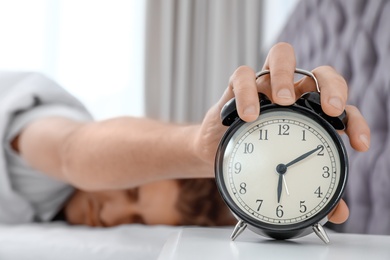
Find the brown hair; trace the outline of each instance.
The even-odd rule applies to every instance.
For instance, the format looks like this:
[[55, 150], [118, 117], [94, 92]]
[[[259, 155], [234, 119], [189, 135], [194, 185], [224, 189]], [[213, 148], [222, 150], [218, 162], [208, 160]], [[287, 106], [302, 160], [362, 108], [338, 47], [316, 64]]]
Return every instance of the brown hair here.
[[214, 179], [182, 179], [178, 181], [180, 190], [179, 197], [176, 206], [182, 217], [181, 225], [217, 226], [230, 225], [234, 224], [234, 218], [223, 201], [217, 189]]

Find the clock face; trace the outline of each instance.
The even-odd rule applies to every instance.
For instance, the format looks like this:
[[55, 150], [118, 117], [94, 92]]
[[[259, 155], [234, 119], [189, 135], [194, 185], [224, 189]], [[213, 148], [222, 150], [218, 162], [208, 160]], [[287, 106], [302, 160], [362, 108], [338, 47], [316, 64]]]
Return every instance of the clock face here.
[[336, 204], [340, 198], [346, 179], [346, 161], [343, 144], [335, 130], [329, 131], [330, 126], [297, 107], [284, 108], [279, 106], [277, 109], [269, 109], [261, 112], [261, 116], [255, 122], [247, 123], [241, 122], [233, 126], [224, 138], [217, 159], [217, 173], [216, 177], [223, 197], [236, 216], [253, 225], [260, 227], [296, 227], [307, 226], [325, 217]]

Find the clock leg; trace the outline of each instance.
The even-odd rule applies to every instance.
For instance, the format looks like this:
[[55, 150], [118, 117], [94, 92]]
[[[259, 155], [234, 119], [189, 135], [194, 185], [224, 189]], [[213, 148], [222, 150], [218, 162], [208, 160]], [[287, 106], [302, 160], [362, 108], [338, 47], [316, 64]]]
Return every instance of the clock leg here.
[[322, 226], [322, 225], [318, 223], [314, 225], [313, 224], [313, 229], [314, 231], [321, 240], [326, 244], [328, 244], [330, 241], [328, 236], [326, 232]]
[[234, 229], [231, 235], [231, 240], [233, 241], [244, 231], [247, 226], [247, 225], [244, 221], [240, 220], [239, 220]]

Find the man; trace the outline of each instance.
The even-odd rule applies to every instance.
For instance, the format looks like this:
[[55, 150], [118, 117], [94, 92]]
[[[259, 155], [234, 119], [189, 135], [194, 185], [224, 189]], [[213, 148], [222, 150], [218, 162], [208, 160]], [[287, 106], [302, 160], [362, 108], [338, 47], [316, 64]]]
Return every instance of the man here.
[[[233, 223], [233, 219], [221, 202], [213, 186], [191, 189], [190, 182], [206, 182], [203, 178], [214, 178], [214, 158], [218, 143], [226, 128], [221, 124], [220, 111], [227, 101], [235, 96], [239, 116], [245, 121], [254, 121], [260, 112], [257, 92], [263, 92], [279, 105], [290, 105], [304, 92], [314, 90], [315, 86], [311, 80], [306, 78], [294, 83], [295, 56], [291, 46], [281, 42], [271, 49], [264, 65], [271, 72], [270, 76], [261, 77], [256, 83], [254, 70], [244, 66], [237, 69], [231, 77], [228, 88], [217, 103], [209, 110], [201, 124], [193, 125], [175, 125], [145, 118], [122, 117], [96, 122], [91, 121], [86, 111], [74, 100], [62, 91], [49, 94], [44, 92], [54, 87], [41, 87], [49, 81], [42, 78], [32, 85], [39, 85], [34, 93], [28, 92], [29, 104], [23, 109], [14, 109], [7, 116], [11, 119], [4, 125], [3, 136], [6, 141], [5, 170], [4, 174], [9, 181], [7, 191], [0, 194], [1, 220], [6, 223], [17, 223], [31, 221], [50, 221], [59, 211], [69, 223], [97, 226], [111, 226], [128, 223], [161, 224], [174, 225], [185, 224], [218, 225]], [[346, 108], [348, 119], [347, 133], [353, 147], [359, 151], [366, 151], [369, 146], [369, 127], [356, 107], [346, 106], [347, 84], [332, 68], [324, 66], [313, 70], [321, 88], [321, 100], [324, 111], [329, 115], [337, 116]], [[343, 200], [330, 215], [330, 222], [341, 223], [348, 218], [348, 209]], [[210, 189], [187, 204], [183, 203], [184, 194], [192, 195], [201, 193]], [[9, 206], [15, 202], [20, 202], [21, 208]], [[12, 107], [11, 101], [2, 101]], [[34, 179], [34, 183], [29, 184], [28, 179]], [[214, 203], [206, 203], [210, 197]], [[189, 217], [192, 213], [198, 216], [193, 218]], [[25, 189], [33, 191], [26, 194]]]

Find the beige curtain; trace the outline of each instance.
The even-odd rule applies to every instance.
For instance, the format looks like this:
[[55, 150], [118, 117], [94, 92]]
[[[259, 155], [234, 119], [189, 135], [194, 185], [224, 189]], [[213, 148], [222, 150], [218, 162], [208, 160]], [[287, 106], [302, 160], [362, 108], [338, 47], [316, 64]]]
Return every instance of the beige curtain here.
[[261, 11], [262, 5], [262, 0], [148, 0], [146, 8], [146, 20], [145, 79], [145, 112], [147, 116], [173, 122], [200, 122], [208, 108], [218, 100], [227, 86], [229, 77], [239, 65], [248, 65], [255, 69], [259, 69], [261, 61], [260, 56]]

